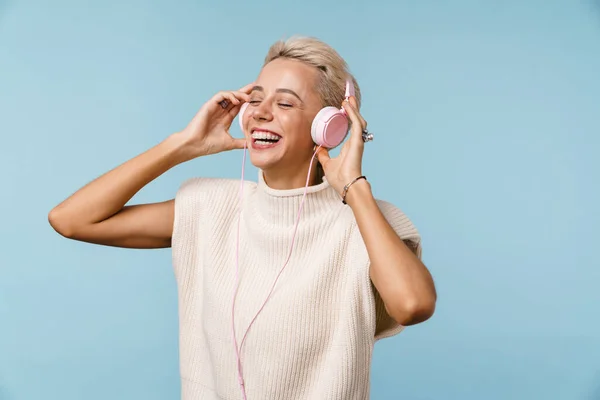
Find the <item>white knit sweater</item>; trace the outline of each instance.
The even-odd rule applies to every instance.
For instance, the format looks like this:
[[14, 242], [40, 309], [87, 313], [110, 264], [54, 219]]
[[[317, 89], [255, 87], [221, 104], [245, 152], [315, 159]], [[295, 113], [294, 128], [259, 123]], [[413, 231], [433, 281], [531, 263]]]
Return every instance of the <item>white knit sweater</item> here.
[[[389, 317], [369, 278], [369, 258], [351, 209], [342, 203], [339, 194], [324, 180], [322, 184], [309, 187], [289, 264], [280, 277], [270, 299], [250, 329], [241, 352], [246, 390], [248, 400], [288, 400], [293, 399], [334, 400], [369, 399], [369, 379], [373, 346], [376, 340], [399, 333], [403, 329]], [[183, 400], [242, 399], [238, 383], [236, 357], [231, 335], [231, 307], [235, 282], [237, 225], [240, 181], [211, 178], [194, 178], [185, 182], [176, 195], [175, 218], [172, 247], [174, 268], [178, 286], [180, 329], [180, 368]], [[260, 171], [257, 182], [245, 182], [240, 234], [240, 281], [235, 306], [236, 336], [239, 344], [250, 322], [263, 303], [288, 254], [297, 213], [304, 189], [275, 190], [267, 186]], [[379, 207], [400, 237], [416, 246], [420, 256], [420, 237], [414, 226], [400, 210], [389, 203], [378, 200]]]

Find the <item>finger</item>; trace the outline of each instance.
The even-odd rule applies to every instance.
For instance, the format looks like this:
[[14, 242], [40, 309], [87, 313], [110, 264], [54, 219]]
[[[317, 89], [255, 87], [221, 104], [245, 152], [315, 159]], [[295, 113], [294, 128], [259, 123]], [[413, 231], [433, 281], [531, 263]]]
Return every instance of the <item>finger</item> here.
[[250, 100], [250, 96], [249, 94], [244, 92], [245, 91], [232, 91], [231, 93], [238, 99], [243, 102], [246, 102]]
[[255, 81], [244, 86], [237, 91], [243, 92], [249, 94], [255, 86]]
[[246, 144], [246, 139], [244, 138], [232, 138], [231, 147], [231, 149], [244, 149]]
[[232, 98], [226, 93], [228, 92], [219, 92], [212, 98], [212, 103], [216, 105], [217, 109], [226, 110], [231, 106], [232, 102]]
[[330, 158], [328, 150], [322, 147], [320, 147], [317, 151], [317, 158], [318, 160], [325, 169], [325, 165], [330, 159]]
[[234, 106], [241, 104], [244, 100], [238, 99], [234, 93], [230, 91], [221, 91], [216, 94], [213, 99], [222, 110], [227, 110]]
[[244, 103], [236, 105], [228, 110], [228, 113], [232, 120], [239, 112], [243, 104]]
[[359, 116], [357, 112], [348, 101], [344, 101], [343, 106], [352, 124], [351, 133], [351, 140], [355, 143], [360, 143], [364, 144], [362, 137], [362, 123]]
[[250, 95], [240, 91], [235, 91], [231, 92], [224, 92], [224, 100], [220, 101], [219, 104], [222, 108], [228, 110], [229, 113], [234, 116], [239, 112], [239, 107], [244, 103], [250, 101]]
[[356, 99], [355, 96], [351, 96], [349, 99], [350, 103], [358, 115], [361, 121], [362, 130], [367, 128], [367, 123], [360, 113], [358, 104]]
[[237, 105], [241, 103], [241, 100], [238, 99], [233, 92], [229, 91], [224, 91], [226, 92], [222, 92], [222, 95], [223, 99], [228, 101], [227, 107], [223, 107], [226, 109], [233, 104], [233, 105]]

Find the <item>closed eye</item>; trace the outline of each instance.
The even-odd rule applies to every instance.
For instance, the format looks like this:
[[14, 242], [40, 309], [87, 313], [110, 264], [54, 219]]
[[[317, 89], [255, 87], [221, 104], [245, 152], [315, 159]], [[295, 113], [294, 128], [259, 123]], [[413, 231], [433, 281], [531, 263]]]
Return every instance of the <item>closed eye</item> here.
[[[284, 103], [277, 103], [278, 105], [279, 106], [283, 108], [290, 108], [294, 106], [292, 104]], [[262, 101], [260, 100], [252, 100], [248, 102], [251, 105], [257, 105]]]

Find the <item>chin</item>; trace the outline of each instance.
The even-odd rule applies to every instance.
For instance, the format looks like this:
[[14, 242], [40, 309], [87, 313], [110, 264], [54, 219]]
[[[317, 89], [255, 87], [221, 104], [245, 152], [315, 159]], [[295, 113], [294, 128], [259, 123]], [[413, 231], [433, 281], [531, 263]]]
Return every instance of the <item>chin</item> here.
[[250, 157], [250, 161], [255, 167], [264, 171], [277, 167], [280, 163], [282, 157], [277, 157], [274, 155], [270, 155], [263, 153], [258, 153], [250, 149], [249, 153]]

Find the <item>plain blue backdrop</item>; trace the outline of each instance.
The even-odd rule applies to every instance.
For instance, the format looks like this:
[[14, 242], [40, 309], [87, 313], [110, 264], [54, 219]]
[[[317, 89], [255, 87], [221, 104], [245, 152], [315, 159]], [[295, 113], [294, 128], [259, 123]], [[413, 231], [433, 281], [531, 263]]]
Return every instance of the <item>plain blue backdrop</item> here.
[[[255, 79], [270, 43], [293, 34], [313, 35], [331, 43], [347, 60], [364, 90], [363, 114], [378, 137], [366, 147], [364, 167], [377, 197], [393, 202], [407, 213], [423, 234], [424, 260], [435, 277], [439, 293], [437, 313], [431, 320], [377, 344], [372, 369], [372, 398], [376, 400], [600, 399], [600, 258], [596, 247], [599, 239], [600, 105], [600, 1], [513, 0], [509, 1], [264, 1], [260, 2], [184, 1], [30, 1], [0, 0], [0, 244], [0, 400], [130, 400], [175, 399], [179, 397], [176, 290], [169, 250], [124, 250], [63, 240], [46, 222], [49, 210], [86, 182], [154, 145], [183, 126], [215, 91], [239, 87]], [[195, 160], [166, 173], [138, 194], [133, 202], [159, 201], [173, 197], [182, 180], [199, 175], [239, 178], [242, 152], [233, 152]], [[246, 175], [255, 180], [257, 171], [251, 166]]]

